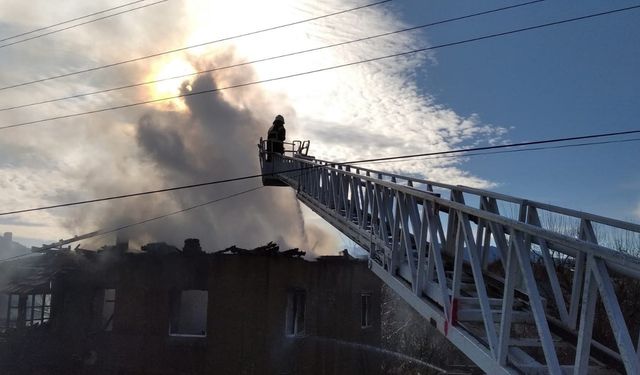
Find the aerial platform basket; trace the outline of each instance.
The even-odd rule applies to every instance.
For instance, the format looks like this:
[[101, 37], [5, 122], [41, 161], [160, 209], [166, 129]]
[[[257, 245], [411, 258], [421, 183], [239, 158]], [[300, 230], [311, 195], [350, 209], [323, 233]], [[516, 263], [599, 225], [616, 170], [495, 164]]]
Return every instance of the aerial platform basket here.
[[273, 144], [280, 141], [268, 140], [260, 138], [258, 146], [259, 152], [259, 156], [263, 185], [266, 186], [290, 186], [282, 181], [278, 175], [279, 172], [283, 172], [291, 168], [291, 164], [286, 162], [287, 159], [293, 158], [309, 160], [314, 158], [308, 155], [310, 140], [303, 141], [295, 140], [292, 142], [281, 142], [284, 146], [284, 154], [271, 152]]

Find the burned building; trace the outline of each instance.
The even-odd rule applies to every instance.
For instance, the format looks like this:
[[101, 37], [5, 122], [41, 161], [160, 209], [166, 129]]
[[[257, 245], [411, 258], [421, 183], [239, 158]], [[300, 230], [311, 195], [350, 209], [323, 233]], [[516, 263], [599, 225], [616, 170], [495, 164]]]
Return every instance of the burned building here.
[[377, 373], [379, 353], [368, 348], [381, 346], [380, 281], [368, 270], [366, 262], [344, 255], [319, 258], [308, 262], [296, 251], [281, 252], [272, 244], [253, 250], [231, 248], [218, 254], [203, 253], [197, 241], [189, 240], [182, 249], [162, 244], [148, 244], [141, 252], [133, 253], [114, 247], [101, 252], [82, 252], [50, 253], [0, 264], [0, 368], [3, 374], [345, 374]]

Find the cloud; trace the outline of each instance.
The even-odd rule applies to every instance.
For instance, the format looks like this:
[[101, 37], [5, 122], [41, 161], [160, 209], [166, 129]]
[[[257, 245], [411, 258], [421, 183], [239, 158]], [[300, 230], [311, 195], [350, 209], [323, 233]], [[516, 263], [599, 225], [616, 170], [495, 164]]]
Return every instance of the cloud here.
[[[346, 160], [445, 150], [468, 144], [499, 143], [506, 130], [482, 122], [478, 116], [461, 116], [416, 86], [416, 77], [428, 69], [435, 56], [427, 53], [359, 65], [141, 107], [107, 112], [5, 131], [0, 136], [0, 205], [9, 208], [21, 208], [138, 191], [257, 173], [259, 168], [255, 146], [277, 112], [286, 116], [288, 139], [311, 139], [311, 154], [323, 159]], [[0, 74], [0, 85], [6, 85], [244, 33], [357, 6], [356, 1], [218, 1], [192, 0], [168, 3], [4, 49], [0, 67], [11, 74]], [[0, 100], [6, 106], [153, 79], [163, 67], [175, 60], [186, 61], [198, 70], [255, 60], [398, 29], [405, 26], [389, 8], [381, 6], [122, 66], [12, 90], [0, 91]], [[257, 192], [132, 230], [129, 235], [138, 242], [164, 240], [178, 244], [186, 237], [200, 237], [209, 249], [236, 244], [249, 247], [274, 238], [289, 246], [314, 247], [320, 252], [337, 247], [337, 240], [303, 219], [294, 192], [284, 188], [265, 188]], [[31, 221], [51, 223], [40, 231], [41, 238], [58, 238], [135, 221], [229, 194], [258, 184], [254, 181], [38, 213]], [[230, 69], [176, 83], [175, 90], [203, 90], [300, 73], [426, 46], [425, 34], [412, 33]], [[154, 85], [76, 100], [0, 113], [1, 125], [143, 100], [160, 95]], [[464, 170], [463, 159], [453, 158], [369, 165], [379, 169], [425, 177], [442, 182], [487, 187], [494, 183]], [[5, 36], [70, 17], [50, 1], [31, 7], [8, 6], [7, 0], [1, 0], [0, 32]], [[87, 8], [109, 8], [107, 0], [74, 6], [73, 14], [90, 13]], [[34, 230], [26, 227], [21, 235], [36, 237]], [[91, 245], [98, 246], [106, 239], [98, 239]]]
[[635, 217], [640, 220], [640, 202], [638, 202], [638, 203], [633, 213], [634, 213]]
[[12, 216], [14, 217], [0, 217], [0, 225], [4, 227], [6, 226], [35, 227], [42, 227], [46, 225], [47, 224], [42, 223], [34, 222], [28, 220], [24, 220], [16, 216]]

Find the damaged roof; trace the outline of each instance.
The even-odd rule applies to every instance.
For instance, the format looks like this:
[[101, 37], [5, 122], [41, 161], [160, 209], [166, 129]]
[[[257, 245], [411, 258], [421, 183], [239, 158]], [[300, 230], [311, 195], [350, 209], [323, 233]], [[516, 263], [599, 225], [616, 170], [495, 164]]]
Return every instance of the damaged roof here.
[[41, 254], [0, 263], [0, 293], [15, 294], [50, 291], [52, 280], [60, 276], [80, 270], [89, 271], [93, 270], [97, 273], [107, 263], [113, 263], [118, 260], [124, 255], [133, 257], [148, 256], [153, 258], [171, 256], [195, 257], [200, 256], [220, 256], [229, 255], [301, 258], [307, 253], [296, 248], [282, 251], [278, 245], [272, 242], [253, 249], [245, 249], [234, 246], [212, 253], [207, 253], [201, 250], [198, 239], [187, 239], [183, 249], [164, 243], [151, 243], [141, 247], [141, 251], [137, 252], [128, 251], [120, 245], [104, 247], [101, 251], [89, 251], [80, 249], [73, 251], [48, 250]]

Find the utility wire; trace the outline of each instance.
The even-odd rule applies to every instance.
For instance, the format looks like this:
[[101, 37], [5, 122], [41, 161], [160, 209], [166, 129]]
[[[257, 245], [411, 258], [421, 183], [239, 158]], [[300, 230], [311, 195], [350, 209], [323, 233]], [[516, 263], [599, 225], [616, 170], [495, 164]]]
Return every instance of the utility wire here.
[[640, 5], [633, 6], [571, 18], [503, 32], [490, 34], [478, 37], [413, 50], [343, 64], [277, 77], [218, 88], [191, 92], [173, 96], [155, 99], [98, 109], [36, 120], [0, 126], [0, 130], [42, 123], [56, 120], [72, 118], [80, 116], [133, 107], [201, 94], [217, 92], [225, 90], [243, 87], [270, 82], [312, 74], [381, 60], [414, 54], [431, 50], [474, 42], [518, 33], [542, 28], [567, 23], [611, 14], [634, 9], [640, 8]]
[[[473, 153], [466, 153], [460, 156], [465, 157], [491, 155], [509, 153], [513, 153], [535, 151], [558, 149], [581, 147], [596, 145], [600, 145], [635, 142], [640, 141], [640, 138], [632, 138], [630, 139], [615, 140], [609, 141], [587, 142], [573, 144], [554, 146], [548, 146], [534, 147], [522, 149], [496, 151]], [[461, 157], [457, 155], [440, 155], [438, 156], [433, 156], [414, 159], [415, 160], [426, 160]], [[398, 162], [403, 160], [389, 160], [387, 161], [383, 160], [381, 161], [369, 162], [372, 164], [382, 164]]]
[[[315, 166], [298, 168], [270, 173], [264, 173], [192, 184], [126, 194], [105, 197], [59, 204], [11, 211], [1, 212], [0, 216], [5, 216], [15, 214], [59, 208], [119, 199], [146, 195], [181, 190], [245, 180], [276, 175], [282, 173], [308, 170], [323, 167], [320, 165]], [[482, 150], [501, 149], [511, 147], [521, 147], [529, 145], [533, 145], [546, 144], [579, 140], [601, 138], [624, 135], [635, 134], [640, 134], [640, 129], [626, 131], [595, 134], [561, 138], [557, 138], [500, 145], [470, 148], [426, 153], [358, 160], [342, 162], [336, 162], [335, 165], [349, 165], [379, 161], [383, 161], [405, 159], [428, 156], [432, 156], [448, 154], [457, 154]]]
[[428, 153], [411, 154], [398, 156], [394, 156], [360, 160], [343, 163], [337, 163], [340, 164], [356, 164], [374, 162], [397, 160], [414, 158], [426, 156], [448, 155], [455, 154], [460, 154], [468, 152], [519, 147], [529, 146], [533, 145], [546, 144], [598, 138], [636, 134], [640, 134], [640, 129], [634, 130], [587, 135], [570, 137], [541, 140], [515, 143], [487, 146], [483, 146], [471, 148], [432, 152]]
[[379, 5], [389, 2], [393, 0], [384, 0], [360, 6], [344, 10], [310, 18], [285, 24], [249, 32], [202, 43], [191, 45], [149, 55], [134, 58], [104, 65], [81, 70], [44, 78], [6, 86], [0, 87], [0, 91], [52, 80], [75, 75], [104, 69], [151, 58], [182, 51], [221, 42], [248, 36], [292, 26], [317, 20], [358, 10]]
[[425, 28], [493, 13], [534, 4], [546, 0], [537, 0], [528, 2], [494, 9], [429, 23], [421, 25], [361, 38], [309, 49], [294, 52], [230, 65], [198, 71], [193, 73], [178, 75], [170, 77], [131, 84], [79, 94], [53, 99], [46, 100], [8, 107], [0, 108], [0, 112], [62, 101], [115, 91], [147, 85], [155, 83], [204, 74], [258, 63], [322, 50], [355, 43], [370, 40]]
[[97, 12], [75, 18], [68, 20], [59, 22], [54, 24], [18, 34], [0, 39], [0, 42], [2, 42], [19, 37], [31, 34], [37, 32], [42, 31], [58, 26], [93, 16], [104, 13], [114, 10], [129, 6], [146, 0], [137, 0], [119, 6], [107, 9]]
[[[106, 19], [110, 18], [137, 10], [145, 8], [162, 3], [169, 1], [170, 0], [160, 0], [155, 2], [111, 14], [73, 25], [41, 34], [27, 38], [12, 42], [1, 45], [0, 44], [0, 48], [2, 48], [14, 45], [35, 39], [50, 35], [74, 28]], [[139, 2], [140, 1], [135, 2], [111, 9], [115, 9]], [[107, 12], [109, 10], [106, 10], [95, 14]], [[64, 23], [71, 22], [72, 21], [67, 21]], [[83, 17], [80, 18], [89, 17], [87, 16]], [[48, 28], [53, 26], [49, 26]]]
[[0, 213], [0, 216], [36, 211], [45, 210], [55, 208], [66, 207], [91, 203], [139, 196], [165, 192], [175, 191], [180, 190], [206, 186], [216, 185], [226, 183], [273, 175], [278, 173], [268, 173], [266, 174], [257, 174], [233, 178], [212, 181], [206, 182], [159, 189], [142, 192], [126, 194], [80, 201], [54, 205], [42, 207], [18, 210], [9, 212]]
[[27, 254], [23, 254], [14, 256], [8, 258], [0, 259], [0, 263], [6, 262], [15, 259], [22, 258], [28, 256], [42, 255], [38, 253], [25, 253]]
[[86, 238], [98, 237], [115, 232], [151, 222], [165, 218], [171, 216], [189, 211], [198, 208], [216, 203], [255, 191], [260, 189], [265, 186], [259, 186], [249, 189], [245, 190], [222, 197], [205, 202], [161, 215], [125, 225], [105, 230], [98, 230], [95, 236], [85, 237]]
[[[90, 233], [95, 233], [90, 236], [85, 235], [77, 236], [83, 238], [78, 240], [79, 241], [91, 238], [101, 237], [105, 235], [136, 226], [145, 224], [150, 222], [155, 221], [202, 207], [216, 203], [255, 191], [263, 188], [263, 185], [245, 190], [219, 198], [181, 209], [140, 221], [127, 224], [122, 226], [109, 229], [100, 229]], [[0, 260], [0, 263], [22, 257], [33, 255], [36, 253], [30, 253], [28, 254], [23, 254]]]

